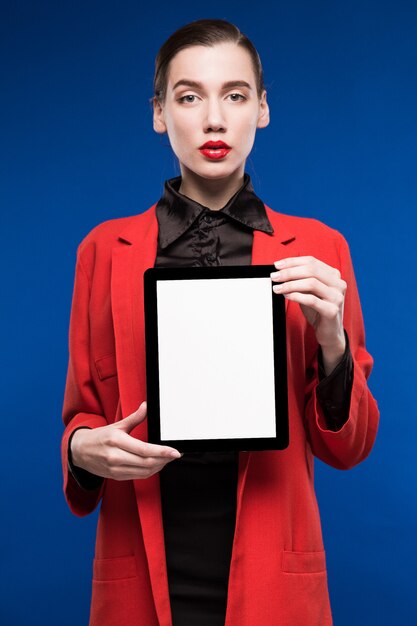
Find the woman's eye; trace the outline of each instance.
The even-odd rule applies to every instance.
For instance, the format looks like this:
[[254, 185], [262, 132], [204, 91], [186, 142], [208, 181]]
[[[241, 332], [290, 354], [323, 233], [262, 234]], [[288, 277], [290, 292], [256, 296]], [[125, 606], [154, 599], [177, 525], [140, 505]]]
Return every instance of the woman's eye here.
[[196, 96], [192, 94], [187, 94], [187, 95], [180, 97], [179, 100], [181, 102], [187, 102], [192, 103], [195, 101], [193, 100]]
[[242, 94], [236, 93], [231, 93], [233, 94], [229, 94], [232, 100], [233, 101], [235, 102], [241, 100], [245, 100], [246, 98]]

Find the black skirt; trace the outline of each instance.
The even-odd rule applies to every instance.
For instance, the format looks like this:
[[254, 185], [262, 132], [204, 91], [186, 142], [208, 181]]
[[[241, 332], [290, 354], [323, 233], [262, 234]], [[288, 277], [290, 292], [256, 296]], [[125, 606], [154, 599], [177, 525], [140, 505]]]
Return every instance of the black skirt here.
[[216, 453], [185, 453], [183, 457], [166, 465], [160, 473], [161, 497], [165, 542], [166, 557], [173, 626], [224, 626], [226, 609], [228, 580], [236, 516], [236, 499], [238, 468], [238, 452], [220, 452]]

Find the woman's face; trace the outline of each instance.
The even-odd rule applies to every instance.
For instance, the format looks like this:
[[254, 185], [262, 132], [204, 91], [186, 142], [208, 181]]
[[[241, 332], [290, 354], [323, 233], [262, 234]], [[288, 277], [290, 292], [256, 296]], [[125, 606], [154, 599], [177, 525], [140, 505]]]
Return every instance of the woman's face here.
[[[243, 176], [245, 163], [254, 143], [256, 130], [269, 124], [269, 114], [265, 90], [259, 100], [257, 92], [255, 75], [249, 53], [242, 47], [233, 43], [222, 43], [211, 47], [197, 45], [182, 50], [170, 61], [165, 101], [162, 106], [154, 100], [154, 129], [160, 133], [167, 133], [173, 150], [179, 160], [182, 176], [193, 173], [206, 179], [222, 179], [231, 176]], [[201, 151], [202, 146], [208, 141], [225, 143], [230, 149]]]

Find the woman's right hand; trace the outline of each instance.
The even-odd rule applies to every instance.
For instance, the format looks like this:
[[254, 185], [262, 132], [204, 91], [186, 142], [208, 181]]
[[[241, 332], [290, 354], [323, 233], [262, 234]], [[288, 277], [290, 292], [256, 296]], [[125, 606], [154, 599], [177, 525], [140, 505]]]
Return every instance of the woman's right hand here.
[[158, 472], [169, 462], [182, 456], [179, 452], [173, 448], [145, 442], [132, 437], [129, 433], [144, 420], [147, 414], [147, 405], [144, 401], [137, 410], [125, 418], [113, 424], [92, 429], [82, 428], [75, 432], [71, 441], [71, 452], [73, 464], [86, 470], [95, 475], [116, 480], [145, 479]]

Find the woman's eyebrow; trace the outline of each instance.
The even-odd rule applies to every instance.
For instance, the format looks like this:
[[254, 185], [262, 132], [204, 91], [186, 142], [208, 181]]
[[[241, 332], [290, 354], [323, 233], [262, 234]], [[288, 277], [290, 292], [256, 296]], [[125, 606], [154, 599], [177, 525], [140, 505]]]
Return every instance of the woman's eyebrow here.
[[[185, 79], [180, 79], [182, 80], [177, 81], [173, 87], [173, 90], [180, 86], [185, 86], [194, 88], [198, 89], [202, 89], [204, 88], [202, 83], [197, 81]], [[249, 89], [252, 89], [251, 85], [247, 82], [242, 80], [233, 80], [222, 83], [222, 89], [227, 89], [237, 87], [245, 87]]]

